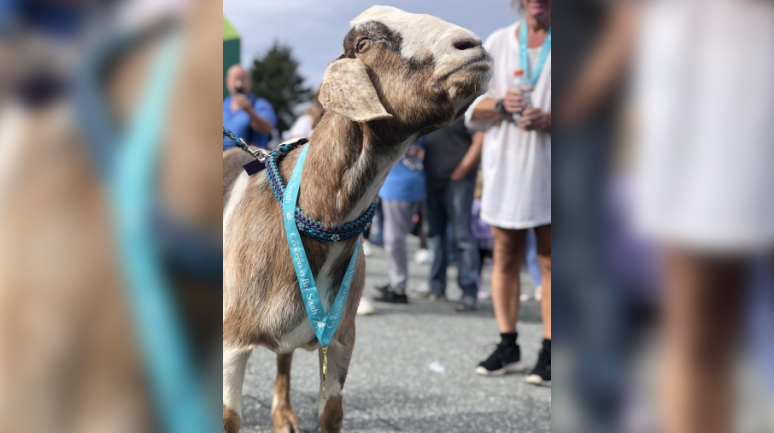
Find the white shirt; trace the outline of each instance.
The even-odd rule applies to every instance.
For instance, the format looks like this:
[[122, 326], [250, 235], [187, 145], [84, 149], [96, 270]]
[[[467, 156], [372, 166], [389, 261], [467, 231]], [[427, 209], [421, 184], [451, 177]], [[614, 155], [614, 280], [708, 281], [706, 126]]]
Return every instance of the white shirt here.
[[[520, 130], [513, 121], [504, 120], [492, 123], [479, 122], [471, 119], [474, 108], [485, 98], [498, 100], [504, 97], [507, 89], [513, 87], [513, 71], [523, 69], [520, 64], [520, 49], [517, 34], [518, 23], [496, 31], [486, 39], [484, 46], [494, 59], [494, 73], [487, 92], [475, 101], [465, 115], [466, 124], [469, 128], [486, 130], [482, 155], [482, 170], [484, 175], [481, 218], [492, 226], [510, 229], [527, 229], [551, 223], [551, 133]], [[531, 97], [533, 106], [545, 112], [551, 112], [551, 54], [549, 54]], [[529, 48], [530, 71], [534, 68], [542, 47]]]
[[745, 252], [770, 248], [774, 243], [774, 123], [774, 6], [769, 2], [742, 2], [734, 0], [669, 0], [650, 2], [645, 10], [637, 52], [634, 93], [635, 111], [639, 116], [634, 178], [634, 220], [639, 231], [660, 242], [694, 249]]
[[297, 119], [292, 126], [289, 133], [290, 137], [288, 138], [294, 138], [311, 137], [313, 131], [312, 124], [312, 118], [309, 114], [305, 114], [297, 118]]

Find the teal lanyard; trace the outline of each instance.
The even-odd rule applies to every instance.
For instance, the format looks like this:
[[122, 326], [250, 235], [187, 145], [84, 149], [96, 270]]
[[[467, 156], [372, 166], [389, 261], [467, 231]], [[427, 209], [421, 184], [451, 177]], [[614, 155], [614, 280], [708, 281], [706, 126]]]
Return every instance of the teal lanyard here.
[[521, 24], [520, 33], [520, 65], [522, 70], [524, 71], [523, 80], [528, 82], [524, 84], [534, 88], [542, 72], [545, 63], [551, 50], [551, 28], [549, 27], [538, 61], [533, 72], [530, 75], [530, 70], [528, 52], [528, 32], [526, 19], [524, 19]]
[[359, 247], [359, 239], [357, 242], [341, 286], [329, 313], [325, 314], [307, 257], [300, 236], [294, 217], [303, 166], [310, 145], [306, 144], [303, 149], [294, 169], [284, 193], [283, 210], [283, 219], [287, 238], [294, 267], [310, 322], [321, 345], [327, 347], [332, 339], [342, 314], [355, 270]]
[[130, 302], [142, 352], [146, 363], [164, 431], [172, 433], [214, 432], [218, 425], [210, 412], [201, 380], [196, 376], [169, 286], [164, 274], [153, 236], [147, 225], [147, 216], [154, 203], [157, 165], [160, 153], [160, 136], [168, 107], [169, 97], [182, 50], [182, 35], [174, 35], [164, 42], [150, 76], [150, 81], [140, 100], [139, 106], [129, 124], [128, 133], [118, 144], [114, 167], [109, 182], [120, 254]]
[[295, 221], [295, 212], [303, 167], [310, 144], [306, 144], [303, 149], [284, 192], [284, 199], [282, 205], [284, 226], [294, 268], [302, 295], [303, 301], [311, 324], [315, 334], [322, 347], [323, 360], [322, 369], [322, 395], [324, 400], [327, 380], [327, 350], [340, 320], [350, 288], [356, 265], [360, 241], [356, 241], [354, 250], [340, 288], [328, 314], [325, 314], [308, 260]]

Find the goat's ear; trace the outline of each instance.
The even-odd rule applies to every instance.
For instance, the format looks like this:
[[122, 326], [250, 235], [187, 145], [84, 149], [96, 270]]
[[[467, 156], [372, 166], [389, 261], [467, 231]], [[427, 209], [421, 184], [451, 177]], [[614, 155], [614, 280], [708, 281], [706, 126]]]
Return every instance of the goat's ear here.
[[357, 122], [364, 122], [392, 117], [384, 108], [370, 79], [365, 64], [358, 59], [346, 58], [332, 62], [326, 69], [323, 82], [318, 97], [320, 102], [326, 109], [346, 117]]

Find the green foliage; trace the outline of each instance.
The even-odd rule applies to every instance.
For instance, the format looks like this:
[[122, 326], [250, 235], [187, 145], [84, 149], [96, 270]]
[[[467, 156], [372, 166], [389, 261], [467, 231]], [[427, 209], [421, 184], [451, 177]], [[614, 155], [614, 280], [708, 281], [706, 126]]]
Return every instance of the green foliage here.
[[272, 46], [262, 58], [256, 57], [249, 72], [253, 81], [253, 92], [256, 96], [264, 98], [270, 102], [277, 114], [278, 120], [277, 129], [281, 132], [289, 129], [295, 118], [294, 109], [299, 103], [308, 102], [313, 92], [312, 89], [303, 85], [304, 78], [298, 74], [298, 62], [293, 58], [291, 48], [281, 44], [275, 40]]

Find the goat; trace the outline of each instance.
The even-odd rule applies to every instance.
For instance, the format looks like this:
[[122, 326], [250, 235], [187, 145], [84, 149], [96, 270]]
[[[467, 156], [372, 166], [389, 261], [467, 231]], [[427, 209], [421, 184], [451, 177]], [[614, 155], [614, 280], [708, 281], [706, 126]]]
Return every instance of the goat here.
[[[397, 162], [414, 140], [459, 118], [476, 97], [486, 91], [492, 68], [491, 56], [482, 48], [480, 40], [470, 31], [429, 15], [411, 14], [392, 7], [374, 6], [353, 20], [343, 42], [343, 54], [327, 66], [319, 98], [327, 111], [312, 135], [300, 188], [299, 206], [309, 216], [332, 227], [353, 220], [367, 210], [393, 164]], [[233, 174], [234, 165], [224, 156], [224, 194], [229, 194], [223, 211], [223, 432], [238, 433], [241, 423], [241, 393], [247, 360], [253, 348], [259, 345], [276, 352], [278, 371], [271, 414], [275, 432], [299, 432], [299, 422], [289, 403], [289, 386], [292, 355], [296, 348], [311, 350], [319, 347], [302, 301], [283, 228], [281, 211], [265, 175]], [[318, 411], [322, 432], [340, 432], [343, 416], [341, 395], [355, 341], [355, 314], [365, 281], [365, 260], [361, 251], [342, 319], [328, 350], [328, 376], [326, 393], [320, 392]], [[330, 309], [359, 238], [330, 244], [303, 236], [303, 244], [326, 312]], [[300, 152], [293, 151], [277, 165], [286, 185]]]

